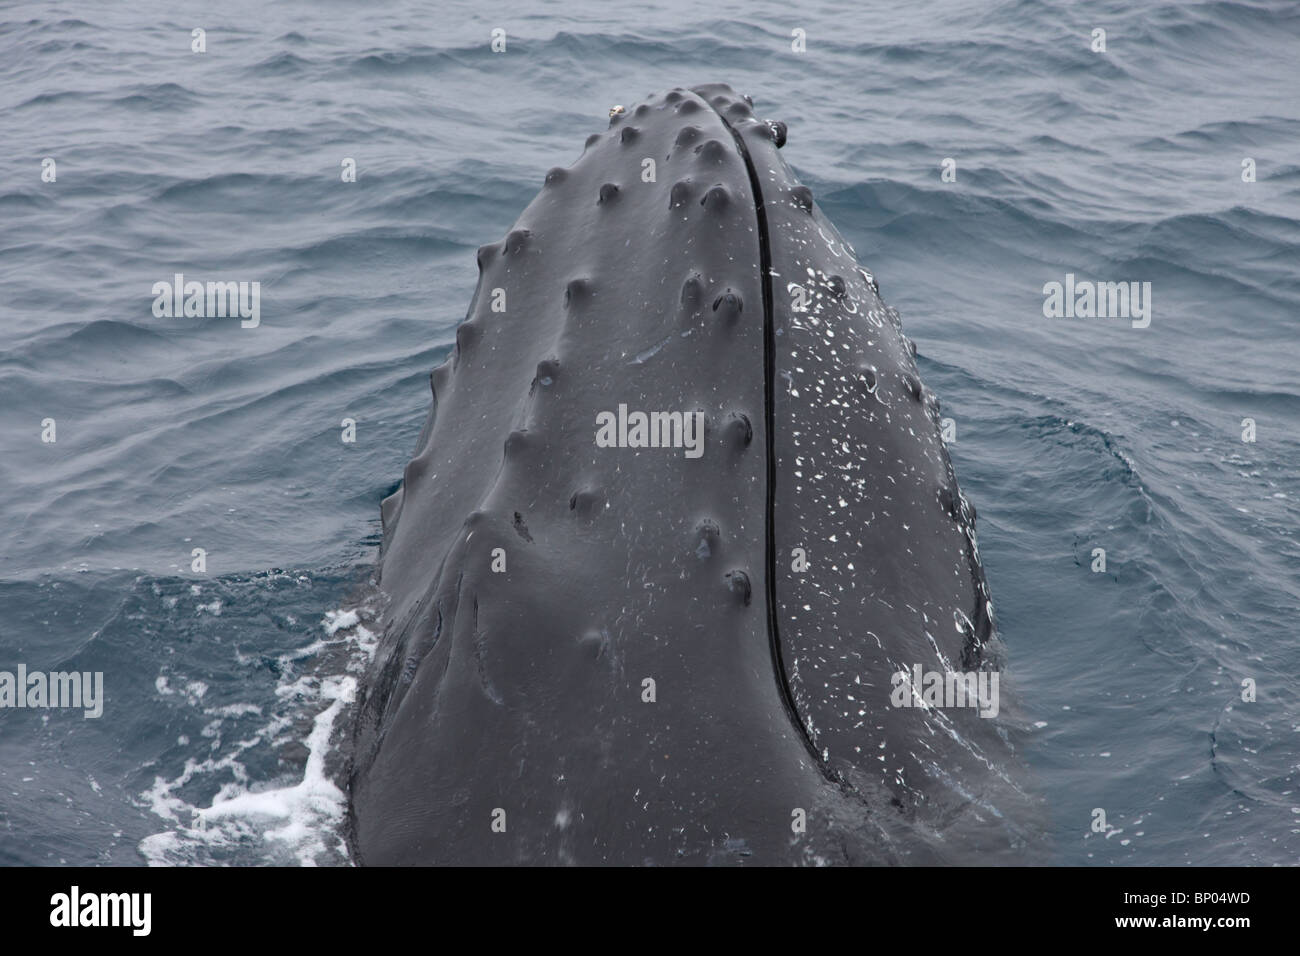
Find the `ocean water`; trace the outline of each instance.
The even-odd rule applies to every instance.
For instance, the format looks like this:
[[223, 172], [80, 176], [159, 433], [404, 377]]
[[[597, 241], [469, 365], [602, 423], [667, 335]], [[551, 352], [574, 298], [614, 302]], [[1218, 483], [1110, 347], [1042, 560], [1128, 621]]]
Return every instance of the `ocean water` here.
[[[980, 544], [1017, 695], [1034, 728], [1023, 754], [1049, 811], [1048, 858], [1073, 865], [1300, 863], [1300, 427], [1300, 7], [1290, 2], [641, 3], [622, 9], [594, 2], [398, 3], [97, 4], [58, 2], [0, 5], [0, 669], [103, 671], [106, 702], [99, 720], [68, 710], [0, 710], [0, 864], [345, 863], [339, 739], [375, 637], [367, 587], [380, 539], [378, 501], [395, 488], [429, 407], [428, 371], [447, 354], [476, 282], [475, 248], [506, 233], [552, 166], [570, 164], [610, 109], [668, 87], [721, 80], [752, 96], [759, 115], [789, 124], [786, 156], [859, 255], [919, 346], [921, 373], [955, 422], [954, 467], [981, 517]], [[1066, 278], [1151, 282], [1150, 327], [1119, 319], [1045, 318], [1043, 285]], [[152, 286], [179, 272], [192, 279], [261, 282], [260, 321], [154, 316]], [[489, 50], [492, 29], [506, 30], [506, 52]], [[193, 28], [206, 30], [206, 52], [191, 51]]]

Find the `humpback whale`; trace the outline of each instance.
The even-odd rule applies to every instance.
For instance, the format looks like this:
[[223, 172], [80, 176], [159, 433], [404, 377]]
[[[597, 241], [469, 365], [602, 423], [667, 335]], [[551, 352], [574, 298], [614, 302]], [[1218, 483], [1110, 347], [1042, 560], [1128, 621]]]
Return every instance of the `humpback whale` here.
[[360, 864], [888, 864], [1012, 860], [1034, 841], [1024, 813], [1032, 805], [1009, 731], [988, 709], [1003, 659], [975, 534], [976, 511], [960, 491], [940, 431], [939, 402], [920, 380], [914, 347], [868, 271], [783, 160], [786, 125], [757, 117], [751, 100], [720, 84], [671, 90], [611, 114], [573, 166], [549, 170], [542, 189], [504, 239], [478, 249], [479, 283], [447, 361], [431, 373], [433, 405], [397, 491], [383, 501], [378, 585], [385, 597], [382, 636], [358, 702], [349, 780], [349, 846]]

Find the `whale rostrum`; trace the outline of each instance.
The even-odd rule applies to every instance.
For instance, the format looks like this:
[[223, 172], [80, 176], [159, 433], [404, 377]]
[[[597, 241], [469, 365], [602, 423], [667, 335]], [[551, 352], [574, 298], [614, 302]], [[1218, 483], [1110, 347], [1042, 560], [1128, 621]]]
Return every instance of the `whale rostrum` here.
[[975, 535], [975, 511], [960, 491], [940, 432], [939, 403], [920, 381], [913, 346], [851, 249], [782, 159], [786, 125], [756, 118], [751, 101], [721, 84], [669, 91], [615, 112], [572, 167], [555, 169], [505, 239], [478, 249], [479, 283], [449, 359], [432, 373], [433, 406], [398, 490], [383, 502], [379, 587], [386, 597], [382, 636], [359, 700], [349, 783], [351, 851], [365, 864], [923, 863], [1012, 861], [1034, 844], [1031, 798], [996, 700], [1001, 653]]

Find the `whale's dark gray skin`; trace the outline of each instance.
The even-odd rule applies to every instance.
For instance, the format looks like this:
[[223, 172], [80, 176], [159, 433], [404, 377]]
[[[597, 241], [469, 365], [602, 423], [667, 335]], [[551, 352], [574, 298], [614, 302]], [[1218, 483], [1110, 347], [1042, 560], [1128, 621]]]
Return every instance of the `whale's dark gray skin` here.
[[[959, 491], [940, 433], [937, 402], [920, 382], [912, 346], [872, 280], [779, 155], [786, 127], [757, 119], [750, 102], [722, 85], [672, 90], [615, 115], [572, 167], [547, 172], [544, 187], [503, 241], [479, 249], [480, 281], [451, 357], [431, 375], [435, 403], [398, 491], [384, 501], [379, 587], [388, 596], [382, 638], [359, 703], [350, 791], [354, 859], [364, 864], [975, 863], [1016, 859], [1032, 839], [1027, 798], [1004, 724], [969, 707], [894, 707], [896, 671], [994, 671], [1001, 665], [970, 506]], [[628, 410], [703, 413], [706, 433], [700, 458], [673, 447], [598, 447], [597, 416]]]

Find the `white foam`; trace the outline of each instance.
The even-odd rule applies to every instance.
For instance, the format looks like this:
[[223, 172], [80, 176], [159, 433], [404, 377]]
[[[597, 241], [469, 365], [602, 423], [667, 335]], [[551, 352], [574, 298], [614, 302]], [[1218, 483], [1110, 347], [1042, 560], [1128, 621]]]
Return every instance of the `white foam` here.
[[[342, 833], [347, 799], [326, 770], [331, 745], [357, 693], [357, 676], [372, 660], [378, 640], [364, 625], [358, 608], [327, 612], [320, 625], [326, 636], [278, 657], [280, 679], [274, 691], [278, 703], [266, 709], [250, 702], [203, 708], [201, 700], [210, 690], [205, 683], [177, 675], [159, 675], [154, 686], [161, 697], [181, 698], [211, 720], [203, 727], [199, 753], [186, 759], [183, 771], [172, 779], [157, 775], [151, 788], [140, 795], [140, 802], [170, 827], [139, 842], [139, 850], [150, 865], [190, 865], [245, 860], [250, 851], [267, 863], [312, 865], [348, 862]], [[308, 756], [300, 780], [252, 779], [248, 764], [267, 765], [278, 748], [298, 740], [290, 731], [301, 724], [311, 714], [311, 730], [303, 741]], [[191, 789], [210, 792], [216, 784], [216, 793], [207, 807], [192, 804]], [[258, 667], [261, 661], [232, 649], [241, 667]], [[239, 739], [228, 739], [227, 722], [244, 719]], [[245, 728], [249, 717], [263, 718], [263, 724], [250, 734]]]
[[197, 812], [196, 817], [201, 827], [223, 818], [242, 817], [252, 820], [265, 819], [284, 821], [281, 826], [263, 832], [267, 840], [280, 841], [292, 847], [301, 865], [315, 865], [317, 855], [326, 851], [322, 836], [331, 832], [342, 822], [346, 807], [345, 795], [325, 774], [325, 758], [338, 714], [355, 698], [356, 680], [349, 675], [338, 680], [325, 680], [319, 697], [333, 702], [314, 719], [313, 729], [306, 742], [309, 754], [302, 781], [295, 786], [279, 789], [245, 792], [226, 799], [215, 799], [212, 807]]
[[359, 616], [355, 608], [344, 611], [330, 611], [326, 613], [324, 628], [327, 635], [332, 637], [338, 630], [353, 628], [361, 622]]

